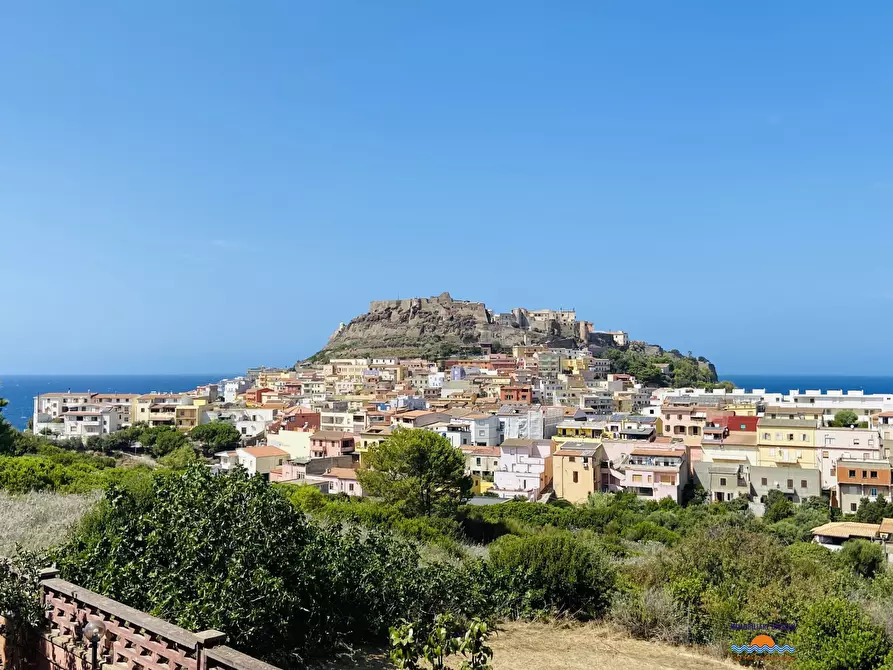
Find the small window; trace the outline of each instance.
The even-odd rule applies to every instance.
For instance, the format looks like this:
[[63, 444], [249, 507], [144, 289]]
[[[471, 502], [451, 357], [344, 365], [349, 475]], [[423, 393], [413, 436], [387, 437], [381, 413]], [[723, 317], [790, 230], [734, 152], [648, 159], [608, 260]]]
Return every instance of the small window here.
[[877, 496], [877, 489], [875, 488], [871, 488], [870, 491], [870, 496], [874, 497]]
[[727, 482], [726, 478], [720, 478], [720, 486], [726, 486], [726, 482]]
[[806, 434], [801, 434], [801, 441], [804, 442], [808, 442], [808, 435]]
[[808, 487], [807, 480], [801, 480], [801, 484], [800, 485], [802, 489], [806, 489]]
[[856, 476], [856, 471], [854, 470], [849, 470], [848, 472], [848, 476], [852, 478], [855, 478]]
[[876, 479], [878, 478], [878, 474], [877, 471], [870, 471], [870, 478], [872, 479]]
[[740, 424], [740, 430], [742, 431], [746, 430], [746, 424], [742, 424], [744, 423]]
[[763, 438], [764, 440], [768, 440], [771, 439], [771, 434], [768, 432], [764, 432], [763, 434]]
[[761, 485], [763, 486], [767, 486], [767, 478], [763, 477], [762, 479], [761, 477]]
[[859, 439], [854, 438], [853, 441], [853, 446], [859, 446], [860, 442], [859, 443]]
[[349, 491], [352, 492], [354, 491], [354, 484], [352, 483], [351, 482], [348, 486]]
[[574, 456], [570, 456], [569, 458], [568, 456], [568, 461], [571, 462], [575, 462], [575, 458]]
[[788, 479], [787, 482], [787, 487], [788, 489], [792, 489], [793, 487], [793, 481], [792, 479]]
[[852, 512], [856, 512], [857, 510], [857, 504], [855, 503], [851, 503], [850, 507]]
[[822, 451], [822, 457], [825, 458], [829, 458], [829, 452], [827, 451]]
[[476, 465], [480, 466], [481, 464], [481, 458], [477, 457], [479, 458], [476, 458]]
[[868, 474], [868, 471], [864, 470], [862, 472], [862, 479], [867, 478]]
[[576, 471], [575, 470], [572, 474], [572, 478], [574, 483], [578, 483], [578, 472]]
[[864, 452], [863, 455], [863, 460], [867, 460], [870, 458], [870, 454], [868, 452]]

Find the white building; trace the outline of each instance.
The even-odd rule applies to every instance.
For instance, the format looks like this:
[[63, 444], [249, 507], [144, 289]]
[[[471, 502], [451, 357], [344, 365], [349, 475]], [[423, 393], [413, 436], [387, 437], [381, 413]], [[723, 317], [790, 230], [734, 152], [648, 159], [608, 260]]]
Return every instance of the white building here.
[[239, 395], [251, 388], [251, 382], [245, 377], [237, 377], [235, 378], [222, 380], [218, 386], [222, 389], [223, 400], [227, 403], [234, 403]]
[[535, 501], [551, 479], [551, 465], [552, 455], [550, 442], [546, 440], [526, 439], [507, 439], [499, 446], [500, 452], [498, 469], [494, 474], [494, 486], [490, 491], [499, 497], [510, 499], [521, 495], [530, 501]]
[[563, 407], [547, 406], [519, 405], [503, 405], [497, 414], [503, 439], [549, 439], [556, 434], [558, 423], [564, 418], [564, 411]]
[[62, 414], [63, 430], [61, 436], [66, 437], [78, 437], [85, 440], [89, 437], [107, 435], [124, 427], [124, 414], [122, 409], [109, 405], [104, 406], [92, 404], [88, 404]]
[[220, 452], [214, 455], [220, 460], [215, 468], [225, 471], [237, 467], [243, 467], [251, 475], [259, 474], [267, 478], [272, 470], [282, 466], [285, 460], [289, 458], [289, 454], [281, 449], [265, 445], [256, 447], [240, 448], [232, 451]]
[[821, 489], [826, 490], [834, 489], [838, 485], [837, 474], [837, 464], [839, 460], [844, 459], [851, 461], [864, 461], [875, 460], [886, 457], [885, 451], [880, 444], [881, 440], [878, 431], [871, 429], [830, 428], [819, 428], [816, 432], [815, 442], [818, 467], [821, 472]]
[[232, 409], [208, 410], [207, 415], [208, 422], [219, 421], [228, 422], [235, 426], [242, 436], [248, 438], [257, 436], [265, 430], [267, 426], [275, 420], [279, 413], [279, 409], [257, 408], [236, 408]]

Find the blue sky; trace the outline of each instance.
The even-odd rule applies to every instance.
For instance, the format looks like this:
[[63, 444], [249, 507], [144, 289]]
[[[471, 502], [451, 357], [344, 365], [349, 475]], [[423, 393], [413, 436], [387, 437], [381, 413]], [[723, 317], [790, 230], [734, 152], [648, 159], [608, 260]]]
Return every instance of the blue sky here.
[[333, 330], [378, 299], [450, 293], [496, 307], [572, 307], [600, 328], [624, 328], [634, 337], [707, 356], [726, 372], [893, 373], [887, 350], [893, 315], [888, 256], [893, 236], [893, 48], [891, 3], [737, 2], [313, 2], [96, 2], [85, 3], [6, 3], [0, 6], [0, 268], [4, 317], [0, 321], [0, 373], [60, 373], [234, 370], [253, 364], [288, 364], [319, 349]]

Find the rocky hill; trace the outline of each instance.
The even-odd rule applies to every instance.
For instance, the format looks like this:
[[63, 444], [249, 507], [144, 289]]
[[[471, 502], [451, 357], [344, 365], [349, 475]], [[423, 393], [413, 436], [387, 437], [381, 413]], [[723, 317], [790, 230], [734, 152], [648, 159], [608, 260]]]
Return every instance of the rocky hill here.
[[448, 292], [435, 297], [371, 302], [369, 311], [340, 326], [322, 350], [305, 362], [312, 363], [324, 362], [332, 358], [367, 357], [421, 357], [437, 359], [453, 355], [479, 354], [483, 344], [495, 351], [510, 351], [513, 346], [523, 344], [543, 344], [555, 348], [590, 347], [594, 353], [612, 358], [615, 371], [655, 377], [658, 373], [649, 364], [667, 363], [686, 372], [666, 380], [706, 384], [717, 380], [714, 366], [707, 359], [685, 356], [675, 350], [668, 352], [656, 345], [636, 341], [618, 343], [612, 334], [595, 332], [589, 322], [577, 320], [574, 311], [535, 311], [519, 308], [505, 314], [495, 314], [482, 303], [453, 299]]
[[341, 324], [322, 351], [310, 359], [319, 360], [333, 357], [378, 356], [410, 357], [421, 356], [434, 358], [463, 353], [479, 353], [482, 342], [491, 344], [495, 350], [507, 350], [518, 344], [549, 344], [553, 346], [578, 346], [583, 344], [569, 324], [551, 323], [544, 325], [545, 330], [531, 330], [497, 321], [483, 303], [455, 300], [447, 292], [435, 297], [371, 302], [369, 313], [356, 317], [347, 324]]

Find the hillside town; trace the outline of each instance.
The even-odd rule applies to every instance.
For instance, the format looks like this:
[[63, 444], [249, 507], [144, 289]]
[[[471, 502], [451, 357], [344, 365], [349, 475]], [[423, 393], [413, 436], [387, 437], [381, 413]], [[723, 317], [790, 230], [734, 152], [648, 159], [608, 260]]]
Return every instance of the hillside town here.
[[38, 395], [34, 400], [34, 433], [89, 440], [134, 424], [174, 427], [183, 433], [210, 422], [228, 422], [241, 434], [241, 446], [215, 455], [215, 471], [240, 466], [271, 481], [309, 483], [328, 493], [363, 496], [356, 470], [364, 465], [368, 451], [402, 427], [434, 431], [463, 451], [479, 504], [515, 499], [543, 502], [556, 497], [578, 504], [595, 492], [631, 491], [641, 498], [682, 502], [699, 490], [712, 502], [747, 498], [757, 509], [771, 491], [778, 491], [795, 503], [823, 494], [844, 513], [854, 513], [863, 498], [891, 497], [889, 446], [893, 437], [893, 395], [869, 395], [856, 391], [794, 391], [784, 394], [739, 389], [657, 388], [641, 385], [633, 375], [612, 372], [610, 359], [595, 357], [589, 349], [551, 349], [541, 345], [516, 345], [510, 352], [432, 361], [419, 358], [346, 358], [288, 369], [252, 368], [244, 375], [182, 393], [119, 394], [64, 391]]

